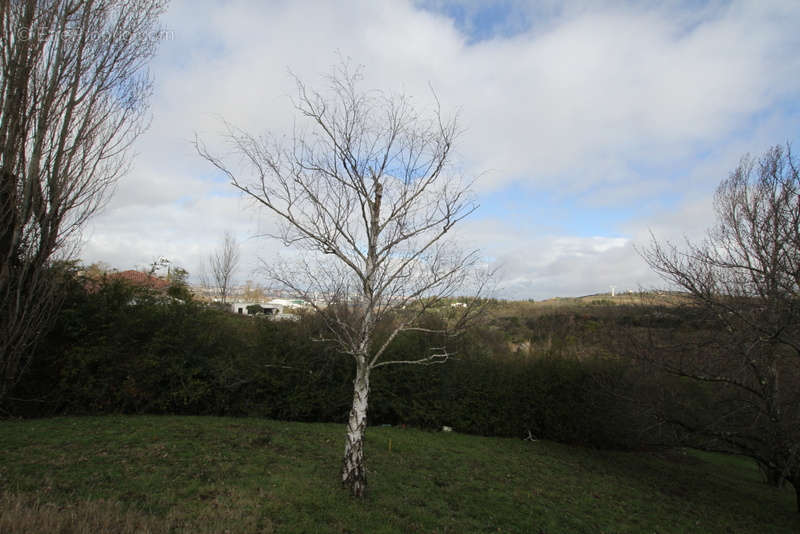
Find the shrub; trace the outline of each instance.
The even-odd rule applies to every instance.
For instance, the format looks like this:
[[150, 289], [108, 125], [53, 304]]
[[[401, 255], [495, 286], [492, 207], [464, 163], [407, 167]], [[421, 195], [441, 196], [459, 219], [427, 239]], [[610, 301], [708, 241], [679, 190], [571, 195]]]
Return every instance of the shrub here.
[[[119, 282], [109, 282], [88, 293], [80, 283], [73, 286], [53, 332], [42, 342], [35, 366], [20, 385], [17, 397], [6, 409], [22, 416], [67, 414], [134, 413], [255, 416], [298, 421], [345, 421], [349, 408], [353, 368], [351, 359], [318, 340], [325, 328], [312, 314], [296, 321], [258, 321], [191, 302], [169, 300]], [[503, 330], [486, 325], [469, 330], [455, 345], [455, 356], [445, 364], [430, 366], [389, 366], [374, 374], [369, 424], [405, 424], [426, 428], [454, 427], [457, 431], [492, 436], [534, 437], [601, 447], [635, 447], [641, 443], [642, 418], [631, 405], [621, 401], [639, 380], [627, 365], [600, 355], [579, 359], [560, 357], [558, 350], [540, 355], [510, 352]], [[426, 354], [436, 341], [416, 332], [405, 332], [395, 340], [386, 359], [416, 359]], [[547, 324], [561, 336], [581, 336], [579, 327], [566, 328], [564, 317], [546, 316], [525, 323], [540, 335], [547, 335]], [[601, 329], [595, 323], [587, 332]], [[586, 324], [597, 321], [587, 316]]]

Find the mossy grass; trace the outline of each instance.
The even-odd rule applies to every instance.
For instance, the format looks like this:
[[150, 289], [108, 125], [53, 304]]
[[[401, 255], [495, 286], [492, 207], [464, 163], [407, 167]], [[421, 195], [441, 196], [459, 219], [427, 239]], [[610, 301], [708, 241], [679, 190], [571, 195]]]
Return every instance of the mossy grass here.
[[[202, 417], [111, 416], [0, 421], [0, 487], [9, 506], [0, 507], [0, 530], [19, 531], [38, 514], [77, 510], [86, 515], [101, 509], [130, 516], [153, 532], [396, 532], [687, 533], [800, 532], [800, 515], [795, 512], [793, 491], [763, 485], [756, 467], [746, 459], [685, 451], [624, 453], [592, 450], [543, 441], [491, 438], [388, 427], [367, 429], [368, 495], [364, 501], [353, 500], [337, 483], [344, 442], [344, 425], [293, 423], [258, 419]], [[63, 515], [66, 522], [75, 521], [76, 513]], [[122, 524], [107, 520], [95, 524]]]

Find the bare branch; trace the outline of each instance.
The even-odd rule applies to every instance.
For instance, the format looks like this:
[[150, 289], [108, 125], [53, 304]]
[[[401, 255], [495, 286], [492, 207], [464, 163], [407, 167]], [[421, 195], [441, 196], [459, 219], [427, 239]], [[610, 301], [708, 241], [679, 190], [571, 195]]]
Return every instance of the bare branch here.
[[685, 427], [696, 435], [715, 438], [733, 450], [754, 458], [789, 480], [800, 490], [800, 467], [795, 460], [800, 444], [800, 415], [796, 385], [800, 375], [800, 226], [800, 175], [790, 147], [774, 146], [758, 160], [746, 156], [717, 189], [714, 205], [718, 224], [710, 230], [702, 243], [687, 242], [682, 248], [652, 239], [650, 247], [639, 252], [649, 265], [671, 283], [685, 290], [693, 298], [695, 326], [690, 336], [693, 342], [676, 349], [664, 344], [651, 344], [650, 349], [658, 356], [651, 359], [659, 368], [671, 374], [713, 386], [710, 403], [705, 408], [671, 415], [671, 423]]
[[152, 88], [145, 66], [154, 54], [159, 37], [158, 16], [164, 11], [165, 0], [96, 0], [88, 3], [65, 0], [30, 1], [3, 2], [0, 11], [0, 220], [0, 401], [26, 369], [34, 342], [47, 329], [58, 303], [53, 264], [57, 256], [68, 260], [84, 223], [103, 206], [119, 178], [129, 169], [129, 148], [147, 125], [147, 103]]
[[[359, 460], [366, 414], [370, 372], [375, 367], [402, 362], [377, 362], [400, 332], [423, 327], [417, 323], [461, 287], [469, 272], [479, 264], [477, 252], [463, 252], [449, 245], [445, 238], [452, 228], [476, 209], [470, 190], [471, 184], [450, 171], [451, 150], [458, 132], [456, 121], [444, 119], [438, 99], [430, 116], [417, 112], [408, 96], [360, 90], [361, 69], [343, 61], [327, 78], [329, 92], [325, 94], [312, 90], [296, 76], [295, 109], [308, 125], [308, 132], [296, 129], [289, 143], [275, 141], [273, 136], [257, 137], [227, 125], [227, 141], [239, 157], [239, 162], [222, 161], [197, 140], [198, 153], [225, 174], [236, 188], [276, 215], [283, 224], [277, 234], [284, 244], [302, 251], [292, 263], [262, 262], [271, 278], [304, 298], [324, 320], [339, 351], [353, 356], [356, 366], [353, 408], [348, 426], [348, 444], [343, 477], [355, 494], [363, 494], [363, 462]], [[418, 364], [445, 361], [449, 352], [443, 348], [427, 357], [405, 363]], [[374, 338], [378, 324], [390, 334], [379, 341]], [[442, 332], [450, 336], [459, 325], [450, 323]]]
[[240, 248], [235, 238], [230, 232], [226, 232], [224, 236], [221, 248], [211, 254], [208, 259], [208, 266], [211, 278], [210, 283], [213, 283], [213, 290], [222, 304], [226, 303], [233, 285], [233, 277], [239, 263], [240, 257]]

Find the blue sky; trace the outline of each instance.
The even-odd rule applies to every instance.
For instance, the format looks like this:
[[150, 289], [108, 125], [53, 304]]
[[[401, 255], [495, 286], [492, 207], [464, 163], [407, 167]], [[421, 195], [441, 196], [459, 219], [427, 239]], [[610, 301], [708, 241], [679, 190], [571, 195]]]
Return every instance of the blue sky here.
[[87, 262], [102, 261], [121, 269], [145, 265], [164, 255], [199, 276], [204, 260], [229, 230], [244, 244], [245, 260], [238, 279], [259, 281], [258, 260], [281, 254], [280, 244], [255, 237], [269, 231], [274, 221], [242, 200], [195, 152], [191, 142], [196, 132], [213, 148], [224, 153], [222, 118], [253, 133], [286, 134], [293, 124], [290, 69], [313, 86], [342, 55], [364, 66], [365, 87], [407, 93], [421, 110], [431, 109], [430, 87], [434, 87], [446, 113], [457, 113], [464, 132], [456, 143], [456, 162], [466, 178], [475, 178], [475, 196], [481, 207], [455, 234], [501, 267], [500, 295], [510, 298], [542, 298], [588, 294], [618, 288], [652, 287], [661, 283], [636, 254], [634, 246], [646, 245], [651, 231], [663, 239], [698, 238], [713, 221], [712, 194], [745, 153], [757, 155], [773, 144], [797, 141], [800, 130], [800, 3], [794, 1], [572, 1], [366, 1], [174, 0], [163, 21], [172, 38], [163, 41], [153, 67], [152, 128], [138, 140], [133, 171], [121, 181], [106, 210], [87, 228], [82, 256]]
[[417, 2], [418, 7], [443, 15], [452, 21], [455, 26], [465, 37], [468, 43], [472, 44], [496, 38], [509, 38], [530, 30], [531, 24], [529, 6], [522, 6], [519, 2], [507, 1], [485, 2], [471, 2], [437, 1], [427, 2]]

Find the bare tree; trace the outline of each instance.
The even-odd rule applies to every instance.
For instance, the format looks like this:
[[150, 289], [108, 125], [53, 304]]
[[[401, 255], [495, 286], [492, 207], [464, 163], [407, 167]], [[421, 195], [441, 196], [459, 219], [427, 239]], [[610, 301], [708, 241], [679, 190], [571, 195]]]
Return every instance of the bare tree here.
[[0, 210], [0, 402], [4, 399], [27, 367], [36, 340], [47, 328], [59, 301], [51, 266], [54, 257], [68, 258], [74, 250], [76, 235], [86, 220], [96, 212], [128, 165], [128, 147], [143, 130], [151, 84], [143, 67], [155, 52], [158, 37], [157, 18], [163, 10], [164, 0], [17, 0], [0, 2]]
[[[445, 346], [410, 361], [388, 361], [382, 359], [392, 341], [404, 331], [419, 330], [438, 336], [452, 332], [452, 325], [426, 329], [418, 320], [463, 285], [479, 258], [475, 252], [462, 253], [444, 239], [453, 226], [475, 210], [468, 186], [449, 165], [457, 130], [456, 120], [444, 120], [437, 103], [429, 117], [418, 114], [407, 96], [359, 91], [360, 71], [342, 63], [329, 77], [330, 98], [309, 89], [298, 79], [296, 109], [310, 124], [311, 132], [297, 131], [287, 144], [272, 137], [257, 137], [228, 125], [228, 139], [245, 164], [243, 174], [209, 152], [201, 142], [196, 143], [200, 154], [228, 176], [234, 186], [275, 215], [281, 227], [273, 236], [299, 251], [294, 259], [281, 263], [265, 262], [265, 268], [273, 280], [303, 296], [323, 318], [331, 335], [329, 340], [355, 360], [353, 401], [347, 425], [342, 481], [355, 496], [362, 497], [367, 485], [363, 450], [371, 372], [378, 367], [395, 364], [428, 364], [445, 361], [449, 354]], [[375, 335], [378, 324], [385, 335]]]
[[233, 280], [234, 274], [238, 266], [240, 258], [240, 247], [235, 238], [230, 232], [226, 232], [224, 236], [221, 248], [213, 252], [208, 259], [208, 269], [210, 272], [210, 279], [206, 281], [207, 285], [212, 288], [222, 304], [226, 303], [232, 289]]
[[694, 413], [674, 409], [668, 421], [685, 429], [695, 438], [702, 437], [704, 446], [746, 455], [756, 460], [775, 484], [787, 479], [796, 489], [800, 509], [800, 173], [789, 148], [775, 146], [756, 161], [746, 156], [717, 190], [715, 201], [718, 224], [701, 244], [687, 243], [683, 249], [656, 241], [642, 254], [652, 268], [691, 295], [693, 304], [686, 310], [692, 315], [695, 326], [679, 345], [672, 341], [661, 344], [660, 366], [675, 375], [691, 379], [712, 388], [703, 407], [693, 406]]

